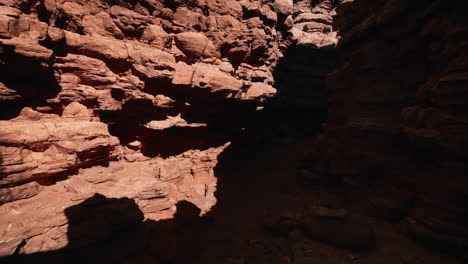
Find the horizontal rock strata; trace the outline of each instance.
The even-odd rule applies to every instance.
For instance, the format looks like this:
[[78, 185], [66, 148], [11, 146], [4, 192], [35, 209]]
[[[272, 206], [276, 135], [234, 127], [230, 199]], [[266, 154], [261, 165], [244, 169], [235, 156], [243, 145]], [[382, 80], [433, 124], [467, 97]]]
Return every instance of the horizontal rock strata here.
[[[211, 1], [168, 0], [108, 1], [95, 0], [89, 1], [50, 0], [40, 1], [8, 0], [0, 2], [0, 257], [15, 254], [29, 254], [55, 250], [68, 245], [67, 228], [69, 220], [64, 210], [94, 197], [103, 197], [134, 200], [145, 219], [156, 220], [171, 217], [178, 201], [185, 200], [195, 204], [204, 214], [215, 205], [216, 177], [213, 172], [218, 156], [229, 144], [229, 136], [242, 128], [240, 124], [277, 94], [273, 72], [284, 52], [290, 45], [299, 44], [313, 49], [333, 47], [337, 41], [331, 26], [332, 4], [327, 0], [315, 6], [301, 2], [300, 9], [290, 1], [245, 1], [241, 0]], [[99, 238], [84, 236], [78, 247]]]

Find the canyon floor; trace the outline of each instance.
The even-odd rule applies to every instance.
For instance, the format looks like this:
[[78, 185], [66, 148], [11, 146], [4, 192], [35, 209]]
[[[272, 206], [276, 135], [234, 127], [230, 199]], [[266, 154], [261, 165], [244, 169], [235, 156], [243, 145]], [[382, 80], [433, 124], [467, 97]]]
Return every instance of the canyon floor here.
[[[456, 260], [436, 253], [405, 237], [399, 223], [389, 223], [369, 214], [368, 203], [362, 190], [352, 190], [334, 185], [326, 187], [321, 184], [305, 184], [298, 176], [301, 170], [301, 160], [306, 156], [311, 146], [310, 136], [298, 138], [285, 138], [259, 147], [246, 143], [234, 144], [221, 155], [219, 163], [215, 170], [219, 182], [217, 196], [218, 202], [212, 210], [197, 223], [182, 232], [179, 241], [188, 244], [177, 248], [184, 250], [176, 255], [181, 259], [176, 263], [331, 263], [461, 263]], [[295, 214], [306, 213], [312, 205], [346, 209], [348, 213], [357, 219], [357, 224], [370, 225], [376, 234], [376, 249], [362, 251], [353, 251], [339, 248], [310, 239], [297, 229], [291, 228], [288, 235], [279, 235], [267, 226], [279, 216], [291, 217]], [[345, 232], [333, 234], [346, 236]]]
[[[334, 182], [320, 183], [304, 177], [303, 159], [307, 157], [313, 142], [310, 135], [295, 136], [264, 137], [252, 140], [247, 137], [231, 144], [219, 157], [219, 162], [214, 171], [218, 181], [216, 195], [217, 203], [211, 210], [199, 218], [200, 209], [188, 202], [177, 203], [177, 211], [173, 218], [157, 221], [138, 222], [137, 227], [108, 240], [77, 250], [76, 264], [85, 260], [90, 263], [223, 263], [229, 264], [298, 263], [360, 263], [365, 264], [388, 263], [454, 264], [462, 262], [424, 247], [405, 236], [402, 225], [397, 222], [390, 223], [371, 213], [366, 191]], [[115, 217], [131, 219], [134, 215], [143, 215], [133, 201], [127, 203], [102, 196], [100, 199], [90, 198], [80, 207], [73, 206], [67, 215], [69, 223], [69, 246], [80, 236], [87, 236], [86, 226], [74, 228], [74, 223], [91, 213], [92, 204], [112, 204], [114, 200], [120, 215]], [[27, 263], [46, 260], [50, 263], [63, 263], [64, 259], [71, 262], [69, 251], [60, 250], [11, 258], [12, 263]], [[309, 225], [313, 229], [323, 229], [327, 242], [311, 237], [299, 222], [307, 222], [307, 216], [316, 213], [317, 208], [321, 208], [324, 221]], [[359, 244], [367, 243], [360, 233], [367, 228], [372, 229], [372, 245], [368, 248], [359, 248]], [[354, 218], [353, 223], [345, 226], [332, 224], [343, 215]], [[357, 246], [357, 250], [343, 249], [343, 237], [345, 246]], [[98, 206], [97, 213], [107, 215], [106, 210]], [[154, 246], [138, 246], [143, 241]]]

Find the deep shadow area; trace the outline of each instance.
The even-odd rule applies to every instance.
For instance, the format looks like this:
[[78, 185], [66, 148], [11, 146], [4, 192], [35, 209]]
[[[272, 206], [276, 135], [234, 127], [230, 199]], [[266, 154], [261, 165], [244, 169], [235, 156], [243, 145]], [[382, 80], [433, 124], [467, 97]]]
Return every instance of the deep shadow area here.
[[[206, 215], [199, 217], [200, 210], [194, 205], [185, 201], [177, 203], [177, 211], [174, 218], [157, 222], [149, 220], [143, 221], [143, 215], [133, 199], [125, 198], [107, 198], [99, 194], [65, 210], [69, 223], [68, 233], [69, 243], [66, 248], [52, 252], [24, 256], [19, 254], [8, 259], [4, 263], [159, 263], [206, 264], [231, 263], [254, 264], [283, 264], [285, 259], [297, 263], [357, 263], [348, 255], [359, 256], [362, 264], [373, 264], [385, 257], [385, 263], [396, 263], [401, 257], [413, 253], [425, 261], [416, 263], [454, 263], [435, 258], [398, 233], [397, 229], [386, 224], [374, 222], [373, 226], [380, 244], [375, 252], [352, 251], [338, 248], [347, 245], [357, 246], [352, 234], [365, 227], [364, 220], [342, 224], [339, 220], [312, 221], [310, 225], [295, 227], [296, 223], [291, 223], [295, 214], [308, 212], [311, 206], [318, 205], [328, 208], [347, 208], [355, 214], [361, 213], [360, 202], [367, 201], [362, 189], [355, 192], [339, 186], [329, 187], [303, 184], [297, 177], [298, 163], [313, 145], [309, 136], [285, 138], [268, 144], [240, 138], [221, 154], [215, 172], [218, 182], [216, 195], [218, 202]], [[311, 232], [323, 243], [297, 237], [298, 228]], [[308, 256], [301, 256], [309, 251]]]
[[[108, 124], [111, 134], [118, 137], [123, 146], [138, 139], [142, 144], [142, 151], [144, 155], [152, 157], [160, 156], [167, 157], [180, 154], [191, 149], [205, 149], [222, 145], [227, 141], [246, 142], [253, 144], [268, 145], [280, 138], [300, 136], [310, 136], [312, 141], [316, 133], [320, 130], [320, 125], [327, 119], [327, 92], [325, 86], [325, 75], [332, 71], [336, 63], [336, 56], [333, 49], [317, 49], [306, 47], [291, 46], [280, 60], [273, 73], [278, 94], [261, 105], [262, 110], [257, 110], [258, 102], [226, 98], [227, 94], [222, 92], [212, 93], [207, 89], [176, 85], [147, 82], [145, 89], [150, 94], [163, 94], [175, 100], [169, 108], [157, 107], [150, 100], [142, 99], [130, 100], [123, 105], [121, 112], [103, 111], [98, 112], [102, 121]], [[174, 127], [159, 131], [146, 128], [145, 123], [155, 120], [164, 120], [179, 114], [188, 124], [195, 123], [205, 124], [205, 127]]]
[[[357, 218], [350, 221], [314, 219], [310, 220], [306, 217], [312, 205], [331, 210], [345, 208], [362, 217], [367, 209], [361, 206], [367, 203], [366, 193], [361, 190], [351, 191], [338, 184], [327, 186], [306, 184], [300, 177], [301, 161], [313, 147], [314, 139], [327, 116], [324, 76], [309, 73], [308, 66], [317, 71], [320, 67], [324, 75], [331, 69], [332, 53], [321, 54], [317, 49], [292, 48], [278, 66], [275, 76], [279, 92], [278, 97], [265, 105], [264, 111], [242, 113], [241, 118], [232, 118], [238, 106], [232, 106], [227, 113], [213, 113], [209, 115], [196, 105], [184, 117], [187, 121], [194, 122], [206, 121], [208, 128], [172, 128], [165, 132], [154, 132], [131, 129], [152, 118], [142, 117], [131, 124], [132, 115], [125, 117], [127, 121], [113, 127], [124, 143], [142, 135], [144, 153], [153, 156], [164, 154], [173, 155], [194, 146], [203, 149], [217, 142], [232, 141], [231, 146], [220, 154], [214, 173], [218, 180], [216, 194], [217, 202], [210, 212], [200, 217], [200, 210], [190, 202], [182, 201], [176, 204], [177, 210], [174, 218], [160, 221], [145, 220], [142, 212], [132, 198], [108, 198], [98, 194], [64, 210], [69, 224], [67, 232], [69, 242], [65, 248], [52, 252], [28, 255], [13, 255], [3, 263], [102, 263], [229, 264], [354, 263], [373, 264], [385, 259], [385, 263], [404, 263], [400, 257], [413, 253], [427, 264], [444, 263], [435, 258], [428, 260], [424, 258], [428, 253], [400, 234], [395, 226], [374, 222], [373, 226], [380, 244], [375, 245], [374, 231], [368, 228], [368, 222], [373, 220]], [[126, 113], [138, 115], [138, 103]], [[105, 122], [121, 121], [111, 116]], [[218, 121], [221, 114], [227, 117]], [[311, 238], [304, 237], [302, 232], [306, 233]], [[150, 148], [159, 145], [159, 150]], [[370, 239], [362, 234], [371, 234]], [[203, 120], [199, 120], [203, 116], [209, 116]]]
[[186, 246], [183, 239], [185, 230], [192, 227], [199, 222], [200, 209], [191, 203], [186, 201], [177, 202], [177, 210], [173, 219], [160, 221], [144, 220], [144, 216], [133, 199], [125, 198], [108, 198], [99, 194], [95, 195], [78, 204], [65, 209], [65, 214], [68, 220], [68, 228], [67, 233], [68, 243], [66, 247], [56, 251], [27, 255], [14, 255], [3, 260], [2, 263], [176, 263], [178, 249]]
[[[134, 200], [127, 198], [108, 198], [98, 194], [65, 210], [69, 225], [67, 233], [69, 242], [66, 247], [58, 251], [29, 255], [14, 255], [4, 263], [220, 263], [229, 256], [248, 255], [250, 246], [245, 241], [272, 235], [265, 232], [263, 223], [269, 214], [277, 214], [292, 204], [302, 206], [303, 202], [290, 202], [296, 200], [297, 184], [295, 170], [298, 161], [308, 149], [326, 116], [324, 102], [303, 106], [289, 100], [287, 90], [303, 90], [312, 85], [314, 90], [323, 93], [325, 88], [316, 75], [307, 80], [306, 73], [299, 82], [287, 83], [286, 76], [291, 67], [300, 67], [297, 53], [286, 54], [296, 54], [298, 58], [282, 60], [278, 68], [286, 70], [274, 72], [279, 80], [279, 97], [266, 104], [263, 111], [255, 111], [255, 106], [247, 102], [230, 102], [224, 105], [225, 112], [213, 111], [224, 107], [202, 108], [204, 101], [193, 101], [189, 111], [183, 111], [183, 118], [190, 122], [205, 122], [209, 127], [191, 128], [175, 127], [160, 132], [141, 127], [146, 122], [156, 119], [164, 119], [161, 112], [148, 111], [154, 107], [136, 100], [122, 109], [122, 116], [100, 113], [102, 120], [109, 124], [112, 134], [119, 136], [123, 144], [139, 139], [142, 143], [145, 155], [167, 157], [194, 148], [203, 149], [232, 140], [232, 146], [220, 155], [215, 172], [218, 182], [216, 194], [218, 201], [213, 210], [203, 217], [199, 217], [200, 209], [188, 202], [179, 202], [173, 219], [158, 221], [145, 220]], [[219, 104], [223, 100], [213, 100], [210, 104]], [[305, 59], [313, 60], [315, 52]], [[141, 115], [142, 112], [154, 113], [149, 115]], [[310, 97], [310, 103], [318, 98]]]
[[[188, 112], [184, 111], [183, 118], [190, 122], [205, 122], [209, 127], [191, 128], [174, 127], [163, 131], [154, 131], [141, 126], [147, 121], [165, 119], [161, 115], [174, 113], [150, 111], [154, 108], [146, 102], [135, 101], [125, 106], [119, 116], [111, 113], [100, 113], [101, 120], [109, 124], [112, 135], [117, 135], [124, 145], [136, 139], [141, 140], [143, 146], [142, 151], [145, 155], [168, 157], [193, 148], [204, 149], [232, 140], [232, 145], [220, 155], [215, 174], [218, 179], [216, 196], [218, 201], [213, 210], [203, 217], [199, 217], [200, 210], [194, 205], [185, 201], [177, 203], [177, 211], [173, 219], [158, 221], [145, 220], [134, 200], [127, 198], [108, 198], [98, 194], [65, 210], [69, 225], [67, 233], [69, 242], [65, 248], [57, 251], [37, 254], [12, 256], [4, 263], [200, 263], [222, 263], [226, 258], [252, 254], [250, 263], [264, 263], [256, 261], [257, 249], [250, 253], [251, 246], [248, 241], [268, 237], [276, 239], [275, 235], [265, 232], [264, 223], [271, 215], [277, 215], [287, 207], [303, 207], [308, 200], [300, 200], [297, 194], [301, 185], [296, 179], [296, 164], [307, 152], [320, 129], [320, 125], [326, 118], [326, 103], [316, 93], [323, 95], [325, 90], [322, 76], [312, 76], [293, 69], [302, 68], [318, 54], [313, 50], [299, 57], [299, 50], [286, 52], [294, 56], [281, 61], [275, 74], [278, 81], [279, 96], [265, 105], [263, 111], [255, 111], [255, 106], [248, 102], [229, 102], [224, 105], [225, 112], [214, 111], [224, 107], [201, 107], [207, 102], [194, 100]], [[294, 91], [301, 93], [302, 99], [310, 103], [304, 105], [291, 100]], [[281, 249], [268, 263], [277, 263], [280, 255], [291, 255]], [[287, 76], [292, 71], [296, 72], [295, 81], [288, 83]], [[219, 104], [224, 100], [213, 100], [211, 104]], [[151, 114], [141, 116], [142, 112]]]
[[[282, 147], [276, 147], [258, 144], [254, 151], [251, 144], [238, 142], [222, 154], [219, 159], [221, 165], [217, 167], [215, 172], [219, 180], [217, 195], [218, 202], [212, 211], [200, 218], [200, 209], [186, 200], [176, 203], [177, 211], [172, 219], [159, 221], [145, 220], [142, 213], [133, 199], [125, 198], [109, 198], [98, 194], [64, 210], [69, 225], [67, 231], [68, 243], [66, 247], [58, 251], [27, 255], [14, 255], [1, 263], [186, 263], [222, 263], [226, 258], [252, 254], [250, 263], [267, 263], [255, 261], [258, 253], [256, 248], [253, 252], [249, 241], [266, 238], [277, 239], [275, 235], [265, 232], [263, 223], [272, 215], [277, 215], [280, 211], [292, 206], [304, 206], [307, 200], [300, 201], [301, 197], [297, 196], [297, 187], [292, 168], [297, 159], [308, 146], [297, 142], [281, 143]], [[279, 255], [275, 254], [269, 263], [277, 263]], [[282, 250], [281, 254], [290, 254]]]
[[333, 49], [316, 49], [307, 47], [291, 46], [284, 52], [284, 56], [279, 61], [273, 73], [277, 95], [266, 103], [261, 111], [256, 111], [243, 121], [240, 139], [236, 138], [239, 144], [256, 142], [265, 146], [277, 143], [286, 138], [295, 138], [308, 137], [311, 143], [320, 130], [328, 115], [328, 98], [325, 80], [326, 75], [333, 70], [337, 62], [336, 55]]
[[[307, 121], [309, 116], [321, 112], [326, 112], [328, 104], [328, 93], [325, 82], [325, 78], [330, 72], [334, 70], [337, 64], [337, 57], [334, 49], [320, 49], [298, 46], [293, 46], [284, 52], [284, 56], [279, 62], [273, 73], [275, 80], [275, 86], [278, 90], [278, 94], [273, 103], [277, 106], [280, 105], [285, 109], [292, 108], [288, 113], [292, 119], [296, 119], [301, 122]], [[314, 121], [309, 121], [306, 123], [311, 123]], [[307, 127], [307, 124], [302, 125]]]
[[211, 147], [217, 147], [222, 145], [226, 142], [226, 138], [223, 134], [216, 133], [212, 130], [206, 127], [186, 127], [188, 128], [180, 127], [175, 127], [160, 131], [156, 131], [149, 129], [143, 129], [143, 133], [140, 137], [142, 144], [142, 153], [146, 156], [152, 157], [159, 156], [165, 158], [183, 153], [184, 152], [193, 149], [205, 150]]
[[[8, 119], [16, 117], [25, 106], [39, 106], [44, 103], [46, 99], [55, 97], [60, 92], [61, 88], [56, 80], [52, 66], [52, 58], [32, 58], [17, 52], [14, 45], [1, 44], [0, 50], [0, 120]], [[28, 79], [20, 73], [28, 72]]]

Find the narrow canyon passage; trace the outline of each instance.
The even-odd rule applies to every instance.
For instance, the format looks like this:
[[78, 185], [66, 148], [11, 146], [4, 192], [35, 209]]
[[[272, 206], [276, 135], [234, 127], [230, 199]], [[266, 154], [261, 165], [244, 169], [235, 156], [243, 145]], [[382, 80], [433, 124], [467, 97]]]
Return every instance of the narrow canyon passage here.
[[[258, 146], [252, 151], [252, 145], [234, 146], [221, 155], [219, 164], [215, 171], [219, 177], [218, 203], [213, 210], [180, 233], [180, 242], [177, 263], [370, 263], [462, 263], [454, 259], [424, 247], [404, 235], [399, 225], [386, 222], [369, 214], [368, 202], [367, 198], [370, 192], [362, 189], [356, 190], [345, 186], [305, 182], [301, 177], [303, 159], [313, 146], [310, 137], [299, 137], [283, 138], [283, 142], [274, 143], [263, 148]], [[334, 213], [344, 210], [354, 219], [352, 223], [344, 227], [332, 224], [337, 230], [330, 230], [325, 215], [325, 222], [314, 223], [309, 228], [318, 232], [322, 231], [328, 238], [326, 243], [318, 241], [303, 231], [302, 221], [307, 222], [310, 216], [317, 212], [318, 208], [328, 208], [332, 219]], [[366, 244], [371, 237], [363, 239], [360, 231], [371, 225], [377, 242], [368, 248]], [[355, 247], [359, 250], [348, 250], [346, 246]]]
[[112, 263], [199, 264], [414, 263], [463, 263], [468, 257], [468, 118], [467, 81], [468, 71], [468, 20], [461, 3], [438, 0], [137, 0], [0, 0], [0, 263]]

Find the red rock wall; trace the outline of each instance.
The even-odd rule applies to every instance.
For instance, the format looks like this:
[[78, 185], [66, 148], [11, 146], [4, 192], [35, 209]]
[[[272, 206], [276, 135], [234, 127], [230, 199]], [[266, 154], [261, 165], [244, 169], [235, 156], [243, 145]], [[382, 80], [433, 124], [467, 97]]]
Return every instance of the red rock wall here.
[[[130, 1], [108, 0], [0, 0], [0, 257], [16, 253], [29, 254], [59, 249], [69, 245], [67, 208], [98, 202], [97, 212], [111, 204], [115, 201], [138, 205], [134, 219], [124, 219], [123, 226], [146, 219], [155, 220], [172, 217], [177, 201], [186, 200], [194, 204], [204, 213], [214, 206], [217, 180], [213, 172], [220, 154], [230, 143], [231, 135], [237, 133], [273, 96], [299, 109], [320, 109], [328, 95], [328, 119], [311, 158], [316, 173], [364, 189], [372, 207], [391, 220], [403, 220], [407, 232], [423, 243], [467, 257], [467, 179], [468, 133], [465, 88], [467, 56], [466, 48], [467, 18], [459, 1], [357, 0], [353, 1], [229, 0], [140, 0]], [[90, 228], [88, 238], [78, 231], [77, 247], [109, 236], [115, 229], [95, 233], [91, 222]], [[327, 79], [328, 93], [321, 90], [338, 38], [339, 66]]]
[[314, 49], [334, 47], [337, 41], [331, 26], [333, 13], [331, 1], [303, 1], [279, 0], [273, 1], [217, 0], [139, 0], [135, 1], [103, 0], [8, 0], [0, 2], [0, 239], [0, 257], [15, 253], [28, 254], [58, 249], [68, 245], [67, 220], [64, 210], [99, 193], [109, 198], [133, 199], [148, 220], [172, 217], [177, 201], [187, 200], [197, 205], [204, 214], [215, 204], [216, 178], [213, 172], [218, 156], [229, 144], [229, 135], [240, 129], [242, 122], [246, 120], [270, 98], [277, 94], [273, 72], [284, 52], [291, 44]]
[[316, 171], [331, 178], [339, 178], [352, 185], [363, 187], [372, 193], [370, 198], [389, 203], [396, 203], [408, 195], [416, 197], [407, 221], [407, 231], [419, 241], [466, 257], [468, 227], [467, 222], [467, 174], [468, 140], [466, 82], [468, 64], [466, 39], [468, 19], [458, 1], [443, 1], [357, 0], [344, 2], [338, 7], [334, 25], [340, 37], [338, 51], [343, 63], [327, 79], [329, 94], [329, 117], [324, 126], [324, 131], [317, 141], [313, 157]]

